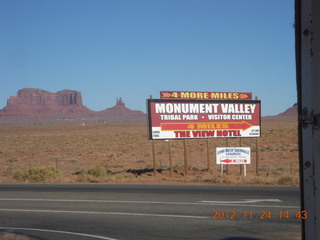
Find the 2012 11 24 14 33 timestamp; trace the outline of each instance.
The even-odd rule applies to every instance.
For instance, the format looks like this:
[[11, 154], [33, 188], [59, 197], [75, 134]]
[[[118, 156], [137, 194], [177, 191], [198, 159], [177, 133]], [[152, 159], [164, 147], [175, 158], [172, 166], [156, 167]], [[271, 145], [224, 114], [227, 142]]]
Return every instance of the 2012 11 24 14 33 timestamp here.
[[272, 219], [278, 218], [276, 219], [302, 219], [304, 220], [308, 218], [308, 214], [306, 210], [292, 211], [284, 210], [274, 211], [266, 210], [254, 211], [248, 210], [250, 211], [244, 210], [246, 211], [226, 210], [213, 210], [211, 219], [216, 220], [229, 219], [233, 220], [240, 219], [259, 219], [263, 220]]

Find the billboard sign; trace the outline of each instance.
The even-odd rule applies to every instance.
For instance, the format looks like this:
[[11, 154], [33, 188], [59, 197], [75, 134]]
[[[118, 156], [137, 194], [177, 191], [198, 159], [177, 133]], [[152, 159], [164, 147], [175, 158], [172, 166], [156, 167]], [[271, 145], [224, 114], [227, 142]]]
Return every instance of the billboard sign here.
[[214, 100], [252, 100], [252, 93], [250, 92], [210, 92], [180, 91], [160, 91], [160, 95], [161, 99], [193, 99]]
[[149, 139], [172, 139], [195, 138], [239, 137], [260, 137], [260, 100], [242, 100], [237, 101], [227, 100], [223, 101], [215, 100], [186, 100], [152, 99], [148, 99], [148, 106], [149, 132]]
[[216, 163], [219, 164], [250, 164], [251, 162], [251, 154], [250, 147], [217, 147], [216, 150]]

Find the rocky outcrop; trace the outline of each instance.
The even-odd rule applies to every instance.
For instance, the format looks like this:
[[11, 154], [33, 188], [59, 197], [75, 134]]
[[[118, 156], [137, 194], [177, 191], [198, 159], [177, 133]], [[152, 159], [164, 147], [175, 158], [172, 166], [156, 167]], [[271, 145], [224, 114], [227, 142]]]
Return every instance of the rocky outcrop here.
[[12, 96], [7, 100], [7, 105], [4, 109], [0, 110], [0, 116], [24, 116], [45, 115], [74, 114], [90, 114], [94, 112], [82, 104], [82, 97], [80, 92], [71, 90], [63, 90], [56, 93], [53, 93], [39, 89], [29, 88], [25, 88], [18, 91], [17, 96]]
[[136, 115], [134, 116], [142, 115], [140, 116], [145, 115], [143, 112], [135, 110], [131, 110], [125, 106], [125, 103], [123, 102], [121, 97], [116, 99], [116, 105], [110, 108], [108, 108], [104, 110], [99, 112], [100, 115]]
[[285, 111], [277, 115], [278, 116], [297, 116], [298, 114], [297, 108], [297, 104], [294, 104], [293, 106], [289, 108]]

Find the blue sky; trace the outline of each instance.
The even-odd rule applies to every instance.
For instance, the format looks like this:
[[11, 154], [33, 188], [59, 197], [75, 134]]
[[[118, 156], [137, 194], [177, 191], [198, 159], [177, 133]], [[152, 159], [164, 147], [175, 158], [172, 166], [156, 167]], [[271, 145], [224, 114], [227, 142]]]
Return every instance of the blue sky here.
[[95, 111], [103, 110], [114, 105], [117, 97], [122, 97], [129, 109], [146, 111], [146, 100], [151, 95], [159, 99], [161, 90], [194, 91], [218, 91], [251, 92], [262, 101], [262, 116], [279, 114], [294, 104], [296, 100], [294, 43], [294, 0], [289, 0], [0, 0], [0, 108], [5, 107], [8, 98], [15, 95], [20, 88], [38, 88], [52, 92], [68, 89], [81, 91], [84, 105]]

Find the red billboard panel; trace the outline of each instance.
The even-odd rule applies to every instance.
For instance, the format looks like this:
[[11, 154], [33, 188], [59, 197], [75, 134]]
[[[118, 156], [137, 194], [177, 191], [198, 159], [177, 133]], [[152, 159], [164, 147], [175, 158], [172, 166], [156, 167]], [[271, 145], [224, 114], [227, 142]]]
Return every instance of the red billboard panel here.
[[228, 137], [260, 137], [260, 125], [261, 113], [259, 100], [241, 100], [237, 101], [229, 100], [222, 101], [214, 100], [180, 100], [158, 99], [148, 99], [149, 138], [154, 140], [159, 139], [205, 138]]
[[160, 91], [160, 98], [163, 99], [202, 99], [207, 100], [205, 99], [212, 100], [252, 100], [252, 93], [250, 92], [206, 92], [186, 91]]

